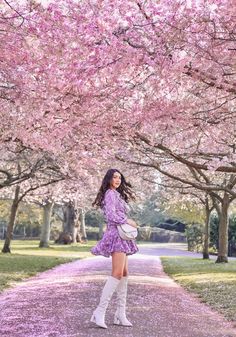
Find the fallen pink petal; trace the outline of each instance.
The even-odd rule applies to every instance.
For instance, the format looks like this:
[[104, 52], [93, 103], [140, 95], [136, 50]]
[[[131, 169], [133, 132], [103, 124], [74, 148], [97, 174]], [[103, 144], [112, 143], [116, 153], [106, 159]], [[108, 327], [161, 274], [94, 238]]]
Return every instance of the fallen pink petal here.
[[4, 291], [0, 296], [0, 337], [90, 337], [115, 336], [136, 337], [140, 336], [157, 337], [236, 337], [236, 330], [234, 324], [228, 321], [222, 316], [203, 303], [195, 296], [186, 291], [164, 273], [159, 257], [152, 254], [152, 250], [143, 249], [143, 254], [139, 253], [130, 257], [129, 267], [130, 275], [127, 310], [128, 317], [132, 319], [133, 327], [113, 326], [113, 318], [115, 307], [115, 295], [111, 301], [107, 310], [106, 321], [109, 329], [105, 331], [89, 321], [93, 309], [98, 303], [100, 292], [106, 279], [110, 272], [111, 260], [103, 257], [93, 257], [61, 265], [42, 273], [23, 282], [14, 287]]

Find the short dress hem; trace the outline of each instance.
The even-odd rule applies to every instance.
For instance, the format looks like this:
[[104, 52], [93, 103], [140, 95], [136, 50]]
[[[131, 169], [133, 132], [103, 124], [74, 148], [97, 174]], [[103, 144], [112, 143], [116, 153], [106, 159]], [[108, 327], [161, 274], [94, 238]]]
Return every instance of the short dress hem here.
[[113, 252], [123, 252], [127, 255], [132, 255], [139, 251], [137, 246], [135, 240], [125, 240], [120, 237], [117, 227], [118, 225], [126, 222], [127, 218], [126, 214], [129, 210], [127, 203], [121, 197], [118, 191], [110, 189], [106, 191], [104, 199], [104, 205], [103, 209], [104, 213], [107, 223], [107, 228], [103, 235], [102, 239], [90, 250], [93, 255], [101, 255], [105, 257], [110, 257]]

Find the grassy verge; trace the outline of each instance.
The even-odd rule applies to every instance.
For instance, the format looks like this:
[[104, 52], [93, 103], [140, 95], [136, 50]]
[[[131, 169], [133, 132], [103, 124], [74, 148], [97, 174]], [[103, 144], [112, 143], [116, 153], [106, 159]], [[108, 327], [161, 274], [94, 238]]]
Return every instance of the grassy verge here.
[[205, 302], [221, 313], [230, 320], [236, 320], [236, 261], [231, 261], [227, 264], [217, 264], [213, 261], [203, 260], [198, 258], [186, 257], [180, 257], [162, 257], [161, 259], [164, 267], [164, 271], [176, 281], [188, 290], [198, 295], [202, 302]]
[[[14, 240], [11, 245], [12, 254], [6, 254], [0, 253], [0, 291], [7, 287], [12, 286], [17, 282], [34, 275], [39, 272], [52, 268], [57, 265], [86, 257], [91, 256], [90, 249], [95, 243], [95, 241], [89, 241], [88, 243], [67, 245], [56, 245], [51, 242], [50, 248], [38, 248], [39, 242], [40, 241]], [[0, 240], [0, 247], [2, 248], [4, 242]]]

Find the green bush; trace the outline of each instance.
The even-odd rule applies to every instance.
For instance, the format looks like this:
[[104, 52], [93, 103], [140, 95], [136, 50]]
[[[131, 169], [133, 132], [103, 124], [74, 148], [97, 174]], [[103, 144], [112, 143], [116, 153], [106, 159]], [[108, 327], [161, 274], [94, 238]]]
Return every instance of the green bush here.
[[203, 245], [204, 226], [201, 224], [197, 224], [193, 223], [195, 224], [190, 224], [186, 226], [185, 233], [187, 240], [188, 246], [188, 250], [191, 251], [195, 251], [199, 252], [202, 251]]
[[100, 211], [95, 210], [91, 210], [87, 212], [86, 213], [85, 218], [85, 222], [87, 226], [98, 227], [100, 223], [104, 223], [104, 218]]

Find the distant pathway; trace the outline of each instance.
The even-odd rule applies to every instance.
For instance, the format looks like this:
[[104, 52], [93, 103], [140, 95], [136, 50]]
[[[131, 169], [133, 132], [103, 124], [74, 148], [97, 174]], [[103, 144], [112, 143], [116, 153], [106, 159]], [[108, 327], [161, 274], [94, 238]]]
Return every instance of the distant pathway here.
[[[89, 321], [91, 315], [98, 302], [102, 288], [111, 268], [111, 259], [100, 257], [94, 257], [61, 265], [42, 273], [23, 282], [14, 287], [3, 292], [0, 296], [0, 337], [104, 337], [108, 336], [123, 337], [236, 337], [236, 329], [233, 323], [228, 322], [225, 318], [202, 303], [193, 295], [189, 293], [177, 284], [163, 272], [162, 266], [159, 257], [155, 255], [159, 251], [152, 246], [140, 248], [140, 253], [130, 257], [129, 263], [130, 277], [128, 296], [128, 316], [134, 326], [130, 328], [112, 325], [115, 308], [115, 296], [111, 300], [106, 317], [107, 331], [99, 328]], [[164, 255], [172, 254], [171, 248], [161, 248], [166, 250]]]
[[[140, 253], [149, 255], [160, 256], [186, 256], [193, 257], [202, 258], [202, 253], [191, 252], [187, 250], [187, 244], [185, 243], [152, 243], [148, 242], [141, 245], [140, 249]], [[217, 259], [217, 255], [210, 255], [210, 259], [215, 260]], [[235, 260], [236, 258], [236, 257], [228, 257], [229, 260]]]

